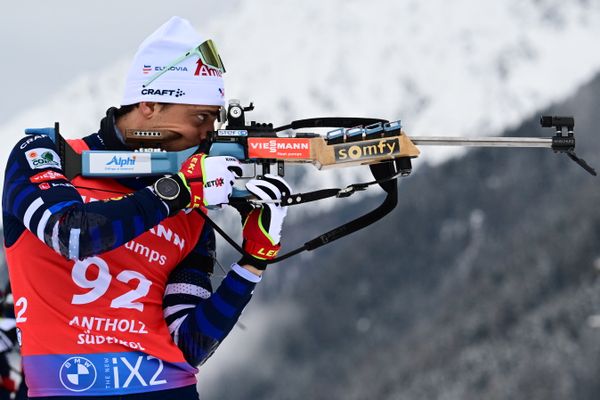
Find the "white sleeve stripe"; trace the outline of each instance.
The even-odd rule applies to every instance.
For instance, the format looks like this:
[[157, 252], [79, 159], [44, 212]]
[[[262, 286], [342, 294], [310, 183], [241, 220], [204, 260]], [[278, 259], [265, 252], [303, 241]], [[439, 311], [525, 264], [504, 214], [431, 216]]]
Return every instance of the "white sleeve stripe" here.
[[4, 352], [14, 347], [12, 342], [1, 330], [0, 332], [0, 352]]
[[164, 296], [175, 294], [185, 294], [194, 296], [199, 297], [203, 299], [207, 299], [211, 296], [211, 292], [200, 286], [186, 283], [172, 283], [167, 285]]
[[59, 253], [60, 255], [60, 249], [58, 236], [59, 230], [59, 222], [57, 221], [54, 226], [53, 228], [52, 235], [52, 246], [55, 252]]
[[236, 263], [233, 263], [231, 269], [235, 272], [241, 277], [253, 283], [258, 283], [262, 280], [262, 276], [258, 276], [254, 274], [246, 269], [240, 266]]
[[171, 211], [169, 207], [165, 201], [161, 199], [161, 201], [164, 206], [166, 210], [167, 214], [168, 215]]
[[175, 313], [179, 312], [179, 311], [195, 307], [195, 305], [191, 304], [183, 304], [179, 305], [171, 306], [165, 308], [163, 312], [164, 319], [170, 316]]
[[79, 245], [80, 233], [80, 229], [74, 229], [71, 229], [70, 233], [69, 242], [69, 259], [79, 259]]
[[37, 198], [36, 200], [32, 202], [25, 212], [23, 222], [26, 227], [31, 231], [30, 223], [34, 213], [44, 204], [44, 202], [42, 198]]
[[[175, 336], [178, 337], [178, 331], [181, 325], [187, 317], [187, 315], [185, 315], [177, 319], [172, 323], [170, 324], [168, 328], [170, 333], [172, 334], [175, 333]], [[177, 343], [177, 340], [175, 340], [175, 343]]]
[[52, 214], [50, 210], [45, 210], [38, 224], [37, 231], [37, 236], [43, 243], [44, 241], [44, 231], [47, 224], [48, 220]]

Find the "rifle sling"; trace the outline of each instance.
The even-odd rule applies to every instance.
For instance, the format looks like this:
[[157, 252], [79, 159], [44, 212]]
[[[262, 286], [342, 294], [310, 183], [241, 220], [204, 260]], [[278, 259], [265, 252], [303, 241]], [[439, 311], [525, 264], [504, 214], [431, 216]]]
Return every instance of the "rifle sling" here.
[[[398, 198], [397, 183], [397, 175], [395, 174], [390, 177], [384, 177], [368, 183], [362, 184], [351, 185], [344, 189], [325, 189], [307, 193], [301, 195], [303, 201], [293, 202], [296, 204], [323, 199], [329, 197], [345, 197], [338, 194], [351, 187], [358, 186], [349, 193], [352, 194], [356, 190], [362, 190], [371, 184], [379, 183], [383, 187], [387, 194], [383, 202], [375, 209], [357, 218], [339, 226], [307, 242], [302, 246], [295, 249], [285, 254], [270, 260], [265, 260], [265, 263], [272, 264], [291, 257], [305, 251], [311, 251], [364, 228], [379, 220], [389, 213], [396, 207]], [[212, 227], [238, 252], [244, 256], [252, 257], [239, 245], [203, 211], [200, 209], [196, 209], [206, 221]], [[394, 169], [391, 161], [390, 167], [386, 168], [390, 174]], [[373, 172], [377, 178], [381, 177], [381, 171]], [[291, 198], [300, 195], [292, 195]]]

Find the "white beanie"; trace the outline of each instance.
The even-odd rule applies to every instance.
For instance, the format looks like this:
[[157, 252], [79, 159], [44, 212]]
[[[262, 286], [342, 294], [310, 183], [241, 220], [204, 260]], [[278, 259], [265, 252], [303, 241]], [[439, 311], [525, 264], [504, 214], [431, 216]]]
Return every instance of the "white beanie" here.
[[225, 106], [224, 84], [221, 72], [203, 64], [197, 55], [193, 55], [175, 66], [145, 87], [142, 86], [152, 77], [178, 58], [206, 40], [192, 26], [187, 20], [179, 17], [173, 17], [142, 42], [134, 58], [126, 79], [124, 94], [121, 105], [128, 105], [146, 101], [153, 102]]

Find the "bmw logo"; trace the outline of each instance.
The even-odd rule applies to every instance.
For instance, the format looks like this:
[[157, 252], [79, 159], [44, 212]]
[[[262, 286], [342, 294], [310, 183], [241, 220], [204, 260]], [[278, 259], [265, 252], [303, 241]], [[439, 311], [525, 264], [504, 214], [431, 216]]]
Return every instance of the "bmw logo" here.
[[83, 357], [71, 357], [62, 364], [59, 374], [60, 380], [63, 386], [67, 389], [74, 392], [81, 392], [87, 390], [93, 386], [97, 377], [97, 372], [93, 363], [89, 360]]

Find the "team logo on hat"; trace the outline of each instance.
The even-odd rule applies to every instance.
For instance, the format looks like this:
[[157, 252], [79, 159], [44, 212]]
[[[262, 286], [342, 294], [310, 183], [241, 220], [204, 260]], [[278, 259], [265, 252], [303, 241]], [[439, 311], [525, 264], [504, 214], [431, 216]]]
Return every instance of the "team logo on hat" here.
[[222, 77], [222, 73], [220, 70], [204, 64], [201, 59], [198, 59], [196, 63], [197, 67], [194, 73], [194, 76], [213, 76]]
[[97, 377], [97, 372], [93, 363], [89, 360], [83, 357], [71, 357], [62, 364], [59, 374], [60, 381], [65, 388], [74, 392], [81, 392], [87, 390], [93, 386]]

